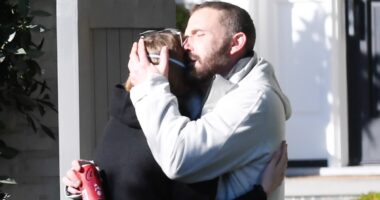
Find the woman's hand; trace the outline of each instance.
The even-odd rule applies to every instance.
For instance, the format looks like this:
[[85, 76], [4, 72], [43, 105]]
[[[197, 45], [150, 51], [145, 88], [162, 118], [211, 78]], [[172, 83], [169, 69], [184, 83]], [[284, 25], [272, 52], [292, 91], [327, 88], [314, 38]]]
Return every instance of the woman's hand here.
[[266, 167], [263, 173], [261, 184], [264, 190], [267, 194], [269, 194], [275, 190], [282, 182], [285, 176], [285, 171], [286, 173], [288, 159], [287, 152], [287, 145], [285, 141], [284, 140], [281, 144], [280, 148], [275, 152], [271, 160]]
[[83, 162], [87, 162], [89, 161], [77, 160], [73, 160], [71, 169], [67, 171], [66, 175], [62, 178], [62, 182], [67, 186], [67, 192], [68, 192], [75, 195], [80, 195], [81, 193], [80, 189], [79, 188], [81, 185], [82, 184], [80, 178], [75, 174], [78, 172], [81, 170], [82, 170], [81, 163]]

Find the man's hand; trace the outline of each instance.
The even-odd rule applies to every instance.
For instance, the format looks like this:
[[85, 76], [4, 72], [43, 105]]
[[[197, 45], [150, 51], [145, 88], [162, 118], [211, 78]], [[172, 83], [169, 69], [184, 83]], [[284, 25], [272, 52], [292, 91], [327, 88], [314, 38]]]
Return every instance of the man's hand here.
[[263, 176], [261, 184], [264, 190], [267, 194], [269, 194], [275, 190], [282, 182], [284, 178], [287, 166], [288, 159], [287, 154], [287, 145], [285, 141], [283, 141], [280, 148], [275, 152], [271, 160], [265, 169], [263, 173]]
[[158, 73], [168, 78], [169, 55], [167, 47], [162, 47], [160, 54], [160, 63], [157, 65], [151, 64], [147, 56], [147, 52], [146, 51], [144, 42], [141, 37], [138, 42], [138, 43], [134, 42], [130, 54], [129, 59], [128, 66], [130, 73], [130, 77], [131, 83], [135, 86], [143, 82], [149, 78], [153, 73]]

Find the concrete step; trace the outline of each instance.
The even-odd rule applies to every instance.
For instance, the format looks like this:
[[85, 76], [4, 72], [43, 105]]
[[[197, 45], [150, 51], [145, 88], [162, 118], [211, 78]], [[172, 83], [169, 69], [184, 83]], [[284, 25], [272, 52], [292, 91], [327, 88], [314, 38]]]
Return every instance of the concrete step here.
[[337, 196], [332, 195], [328, 196], [289, 196], [285, 197], [285, 200], [356, 200], [360, 197], [356, 196]]
[[329, 200], [350, 200], [357, 199], [358, 196], [371, 192], [380, 192], [380, 168], [368, 170], [368, 168], [364, 167], [359, 170], [355, 167], [350, 169], [346, 167], [339, 170], [335, 169], [326, 170], [325, 168], [323, 175], [316, 173], [316, 175], [310, 175], [310, 171], [316, 172], [317, 171], [308, 169], [301, 172], [295, 173], [289, 170], [285, 179], [285, 195], [287, 200]]

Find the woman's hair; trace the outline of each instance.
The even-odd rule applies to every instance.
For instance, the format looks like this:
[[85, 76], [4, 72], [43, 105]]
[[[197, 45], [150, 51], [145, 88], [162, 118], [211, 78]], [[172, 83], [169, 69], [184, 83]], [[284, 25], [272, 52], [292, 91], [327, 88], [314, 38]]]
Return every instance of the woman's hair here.
[[[169, 76], [168, 78], [172, 94], [180, 94], [184, 92], [186, 87], [185, 74], [184, 55], [185, 53], [181, 43], [180, 36], [174, 33], [163, 31], [158, 31], [156, 32], [152, 32], [148, 34], [144, 34], [143, 38], [148, 56], [148, 57], [153, 64], [159, 64], [159, 58], [160, 52], [163, 46], [167, 46], [168, 47], [170, 59], [169, 64]], [[133, 86], [130, 81], [129, 77], [125, 85], [125, 90], [130, 91]], [[180, 66], [182, 62], [183, 66]]]

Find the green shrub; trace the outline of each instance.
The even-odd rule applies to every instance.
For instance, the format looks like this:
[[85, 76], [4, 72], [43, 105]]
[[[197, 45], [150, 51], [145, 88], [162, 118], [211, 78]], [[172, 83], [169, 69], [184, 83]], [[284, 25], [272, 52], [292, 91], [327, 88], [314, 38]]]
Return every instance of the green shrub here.
[[190, 15], [189, 10], [186, 9], [184, 5], [181, 5], [177, 4], [176, 7], [176, 28], [184, 32]]
[[371, 193], [364, 194], [359, 197], [358, 200], [380, 200], [380, 193], [378, 192], [369, 192]]
[[[41, 10], [30, 10], [30, 0], [0, 0], [0, 117], [0, 134], [9, 133], [13, 133], [10, 128], [12, 123], [8, 123], [11, 113], [17, 113], [17, 122], [25, 122], [36, 132], [41, 130], [48, 136], [55, 139], [55, 133], [40, 120], [45, 114], [47, 109], [57, 111], [50, 98], [50, 91], [46, 81], [42, 76], [42, 69], [37, 60], [43, 53], [42, 48], [44, 41], [43, 39], [37, 43], [34, 41], [32, 31], [36, 34], [45, 32], [47, 28], [32, 21], [35, 16], [49, 16], [50, 14]], [[18, 154], [18, 149], [8, 146], [3, 140], [0, 140], [0, 159], [12, 159]], [[4, 184], [16, 184], [16, 181], [12, 179], [7, 175], [0, 174], [0, 187]], [[0, 190], [0, 200], [8, 199], [11, 195]]]
[[[43, 38], [38, 44], [33, 41], [32, 32], [41, 33], [47, 31], [43, 25], [33, 23], [34, 16], [49, 16], [50, 14], [41, 10], [30, 11], [29, 0], [1, 0], [0, 3], [0, 113], [12, 112], [20, 114], [26, 121], [35, 132], [41, 130], [52, 138], [56, 138], [54, 134], [46, 125], [41, 122], [41, 117], [45, 115], [46, 109], [50, 109], [57, 111], [54, 104], [51, 101], [49, 88], [46, 81], [42, 77], [42, 69], [36, 59], [43, 55], [42, 48], [44, 42]], [[4, 119], [0, 119], [0, 133], [4, 132], [8, 129], [7, 124]]]

